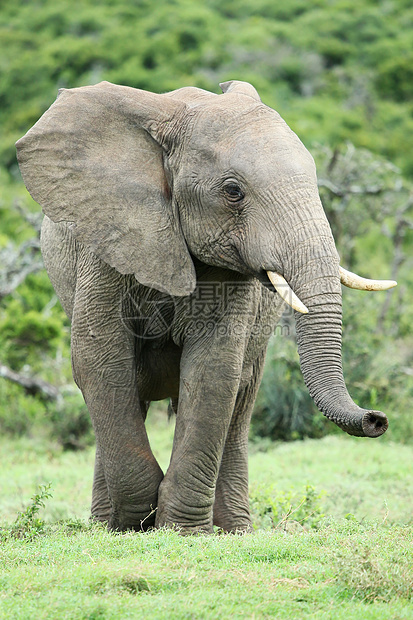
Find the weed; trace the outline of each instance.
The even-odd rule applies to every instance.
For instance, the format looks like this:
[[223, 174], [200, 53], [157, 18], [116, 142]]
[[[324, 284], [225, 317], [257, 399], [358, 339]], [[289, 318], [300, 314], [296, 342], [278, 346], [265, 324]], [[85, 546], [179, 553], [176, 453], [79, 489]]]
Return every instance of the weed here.
[[304, 495], [300, 495], [291, 491], [287, 493], [283, 492], [276, 493], [273, 488], [263, 487], [259, 487], [251, 493], [251, 504], [252, 512], [258, 527], [263, 527], [280, 528], [286, 531], [299, 528], [317, 528], [324, 517], [321, 506], [319, 501], [324, 493], [317, 493], [316, 489], [311, 485], [306, 485]]
[[149, 581], [143, 577], [125, 576], [119, 582], [118, 586], [120, 590], [124, 590], [129, 593], [134, 595], [138, 594], [142, 592], [150, 592], [151, 589]]
[[92, 532], [102, 530], [100, 529], [107, 530], [107, 524], [97, 521], [93, 519], [85, 520], [78, 518], [70, 518], [61, 520], [56, 523], [56, 528], [67, 536], [71, 536], [81, 532]]
[[37, 515], [41, 508], [44, 508], [46, 500], [52, 497], [51, 488], [51, 483], [39, 485], [38, 490], [31, 498], [31, 502], [23, 511], [19, 512], [13, 524], [6, 530], [1, 533], [2, 537], [10, 536], [27, 540], [31, 540], [43, 532], [45, 523]]

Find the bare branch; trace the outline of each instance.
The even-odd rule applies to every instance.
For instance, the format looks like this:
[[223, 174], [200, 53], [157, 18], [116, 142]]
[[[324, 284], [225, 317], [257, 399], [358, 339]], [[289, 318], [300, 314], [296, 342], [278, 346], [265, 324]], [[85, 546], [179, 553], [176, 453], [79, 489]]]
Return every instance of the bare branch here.
[[9, 276], [7, 283], [3, 284], [2, 288], [0, 288], [0, 301], [6, 296], [12, 293], [26, 278], [30, 274], [39, 271], [43, 268], [43, 263], [39, 261], [27, 266], [17, 273], [10, 277], [10, 274], [6, 274]]
[[32, 395], [40, 395], [44, 400], [53, 401], [60, 400], [62, 397], [60, 390], [48, 382], [36, 377], [24, 375], [14, 371], [4, 365], [0, 365], [0, 377], [4, 378], [20, 385], [24, 388], [27, 394]]
[[43, 264], [40, 252], [40, 242], [37, 236], [25, 241], [19, 248], [11, 244], [4, 248], [0, 252], [0, 263], [1, 267], [0, 274], [0, 301], [6, 296], [12, 293], [26, 278], [29, 274], [34, 273], [43, 269]]
[[24, 208], [20, 201], [14, 200], [13, 207], [26, 221], [39, 235], [40, 233], [41, 226], [44, 216], [42, 212], [31, 213]]
[[327, 179], [319, 178], [318, 181], [318, 186], [323, 187], [327, 189], [334, 195], [340, 197], [344, 197], [347, 195], [355, 194], [368, 195], [377, 195], [386, 190], [380, 185], [373, 185], [364, 187], [356, 185], [350, 185], [344, 189], [339, 187]]

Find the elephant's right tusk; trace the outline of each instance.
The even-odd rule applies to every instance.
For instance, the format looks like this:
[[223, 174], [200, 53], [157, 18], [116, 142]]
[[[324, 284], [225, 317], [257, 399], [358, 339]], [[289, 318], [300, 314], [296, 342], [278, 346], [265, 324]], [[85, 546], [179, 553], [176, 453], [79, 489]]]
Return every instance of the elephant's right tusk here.
[[267, 271], [268, 276], [275, 289], [285, 302], [295, 310], [301, 313], [305, 314], [309, 312], [308, 308], [304, 305], [291, 288], [285, 279], [279, 273], [272, 271]]
[[361, 277], [356, 274], [346, 270], [340, 266], [339, 268], [340, 274], [340, 279], [342, 284], [350, 288], [361, 290], [376, 291], [380, 291], [387, 290], [397, 285], [397, 282], [392, 280], [374, 280]]

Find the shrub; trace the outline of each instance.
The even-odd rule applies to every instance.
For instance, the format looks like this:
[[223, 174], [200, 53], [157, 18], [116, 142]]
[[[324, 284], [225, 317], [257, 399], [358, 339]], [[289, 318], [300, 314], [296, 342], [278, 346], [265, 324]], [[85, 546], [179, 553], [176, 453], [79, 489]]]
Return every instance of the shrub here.
[[4, 528], [0, 533], [0, 539], [9, 537], [20, 538], [28, 541], [32, 540], [44, 531], [44, 521], [37, 516], [40, 510], [45, 507], [46, 500], [52, 497], [51, 488], [51, 483], [39, 485], [38, 492], [31, 497], [31, 501], [24, 511], [19, 512], [13, 524], [8, 528]]
[[94, 443], [94, 436], [89, 413], [84, 401], [80, 395], [66, 395], [61, 402], [48, 406], [48, 419], [50, 423], [49, 430], [51, 438], [58, 441], [64, 450], [81, 450]]
[[253, 487], [250, 492], [250, 498], [251, 512], [255, 527], [262, 529], [273, 528], [278, 528], [286, 530], [290, 530], [298, 528], [307, 529], [317, 529], [324, 517], [321, 506], [320, 500], [324, 493], [317, 492], [315, 488], [311, 485], [307, 485], [302, 493], [284, 492], [279, 492], [274, 486], [270, 487], [266, 486]]
[[312, 400], [304, 383], [300, 368], [295, 342], [290, 336], [274, 336], [270, 343], [263, 378], [255, 406], [251, 427], [252, 436], [268, 437], [274, 440], [282, 440], [286, 441], [311, 437], [321, 437], [326, 431], [327, 421], [317, 409]]

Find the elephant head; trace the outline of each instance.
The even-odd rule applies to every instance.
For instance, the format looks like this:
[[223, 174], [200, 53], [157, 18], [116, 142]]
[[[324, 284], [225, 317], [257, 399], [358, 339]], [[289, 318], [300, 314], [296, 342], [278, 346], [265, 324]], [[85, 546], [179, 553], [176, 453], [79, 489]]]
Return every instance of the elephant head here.
[[352, 435], [376, 437], [386, 431], [388, 423], [383, 412], [362, 410], [350, 399], [343, 377], [341, 359], [341, 281], [354, 287], [383, 288], [396, 284], [365, 281], [341, 269], [331, 230], [320, 202], [314, 160], [298, 138], [276, 112], [262, 103], [254, 87], [241, 81], [222, 84], [223, 96], [188, 87], [160, 95], [104, 82], [94, 86], [61, 91], [56, 102], [17, 144], [21, 170], [29, 192], [53, 221], [69, 221], [77, 238], [92, 252], [123, 274], [133, 274], [140, 283], [177, 296], [190, 295], [196, 284], [193, 256], [204, 263], [248, 274], [271, 286], [296, 310], [298, 347], [303, 376], [315, 403], [326, 416]]

